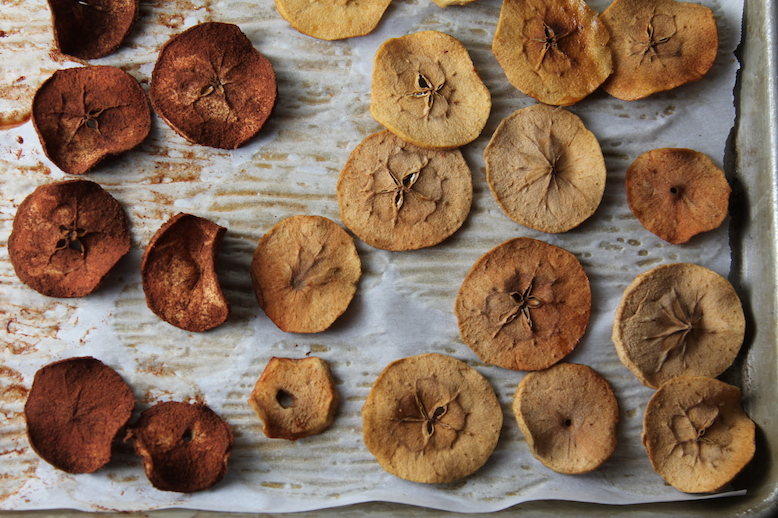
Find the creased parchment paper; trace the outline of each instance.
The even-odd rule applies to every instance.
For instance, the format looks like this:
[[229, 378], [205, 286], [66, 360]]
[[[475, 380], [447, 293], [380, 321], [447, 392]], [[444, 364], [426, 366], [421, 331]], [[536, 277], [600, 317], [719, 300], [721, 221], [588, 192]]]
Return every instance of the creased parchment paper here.
[[[717, 14], [721, 45], [715, 66], [702, 81], [639, 101], [621, 102], [599, 91], [570, 108], [599, 139], [609, 169], [604, 199], [596, 214], [580, 227], [561, 235], [546, 235], [515, 224], [499, 209], [484, 180], [483, 148], [501, 120], [516, 109], [536, 103], [510, 86], [490, 50], [501, 4], [491, 0], [442, 9], [425, 0], [394, 1], [372, 35], [338, 42], [322, 42], [296, 32], [281, 18], [270, 0], [182, 0], [141, 3], [140, 18], [128, 41], [115, 55], [92, 62], [120, 66], [147, 86], [159, 47], [171, 36], [203, 20], [238, 23], [259, 51], [271, 59], [279, 79], [279, 104], [261, 135], [239, 151], [220, 151], [188, 143], [156, 117], [150, 138], [138, 149], [104, 163], [88, 175], [121, 201], [131, 218], [134, 247], [97, 293], [83, 299], [50, 299], [20, 284], [9, 262], [6, 245], [18, 204], [40, 184], [66, 178], [45, 156], [29, 121], [24, 124], [32, 91], [56, 69], [79, 65], [54, 54], [48, 10], [44, 1], [4, 2], [0, 16], [0, 103], [3, 124], [23, 123], [0, 132], [0, 295], [2, 318], [0, 329], [0, 509], [145, 510], [172, 506], [223, 511], [299, 511], [373, 500], [395, 501], [448, 510], [484, 513], [536, 498], [624, 504], [698, 498], [675, 491], [653, 472], [640, 441], [643, 410], [653, 391], [642, 386], [618, 359], [610, 337], [614, 312], [624, 289], [637, 274], [660, 264], [683, 261], [702, 264], [726, 276], [731, 265], [727, 225], [680, 246], [668, 245], [642, 228], [627, 206], [624, 185], [625, 169], [641, 152], [660, 147], [687, 147], [706, 153], [721, 167], [735, 113], [733, 91], [738, 64], [732, 53], [740, 39], [743, 1], [703, 0]], [[364, 271], [354, 303], [330, 330], [313, 336], [281, 333], [257, 306], [248, 274], [252, 253], [262, 235], [281, 219], [298, 214], [316, 214], [340, 221], [334, 186], [351, 150], [367, 136], [382, 129], [369, 114], [372, 56], [384, 39], [433, 28], [455, 36], [467, 47], [493, 98], [493, 111], [481, 138], [462, 149], [473, 173], [474, 193], [472, 212], [461, 230], [439, 246], [419, 251], [391, 253], [357, 243]], [[562, 476], [548, 470], [532, 457], [510, 411], [514, 390], [524, 374], [483, 364], [460, 339], [452, 307], [460, 284], [476, 259], [501, 242], [517, 236], [534, 237], [568, 249], [580, 259], [593, 284], [593, 314], [585, 337], [568, 360], [592, 366], [612, 384], [621, 405], [619, 444], [613, 456], [598, 471], [582, 476]], [[69, 476], [37, 458], [26, 440], [23, 405], [36, 370], [53, 360], [91, 354], [116, 369], [135, 390], [138, 412], [164, 400], [203, 400], [230, 423], [237, 437], [227, 477], [213, 489], [190, 496], [153, 490], [129, 444], [120, 444], [113, 461], [95, 474]], [[472, 476], [453, 484], [423, 485], [403, 481], [384, 472], [362, 444], [360, 410], [374, 380], [391, 360], [435, 350], [470, 363], [493, 384], [504, 411], [504, 424], [499, 444], [487, 464]], [[228, 322], [210, 333], [190, 334], [160, 321], [145, 305], [139, 272], [142, 249], [163, 222], [180, 210], [206, 217], [228, 228], [219, 259], [220, 279], [234, 310]], [[317, 355], [330, 363], [343, 401], [333, 426], [323, 434], [294, 442], [267, 439], [245, 399], [271, 356], [300, 357]], [[600, 13], [609, 2], [598, 0], [589, 4]]]

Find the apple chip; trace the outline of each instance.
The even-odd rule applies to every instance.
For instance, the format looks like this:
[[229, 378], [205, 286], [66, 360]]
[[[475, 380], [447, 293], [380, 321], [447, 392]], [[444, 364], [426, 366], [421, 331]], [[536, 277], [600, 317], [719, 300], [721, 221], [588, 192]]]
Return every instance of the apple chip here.
[[122, 42], [129, 34], [138, 15], [139, 7], [139, 0], [47, 0], [52, 13], [54, 40], [61, 53], [81, 59], [94, 59], [106, 56], [116, 51]]
[[586, 330], [591, 310], [591, 290], [588, 278], [580, 263], [573, 254], [561, 248], [531, 238], [516, 238], [505, 242], [486, 253], [474, 264], [459, 290], [456, 301], [455, 310], [462, 339], [484, 362], [515, 370], [540, 370], [551, 366], [572, 352]]
[[723, 171], [705, 154], [689, 149], [664, 148], [649, 151], [639, 156], [629, 167], [626, 177], [626, 189], [629, 206], [644, 227], [662, 239], [673, 244], [685, 243], [695, 235], [717, 228], [722, 224], [727, 214], [731, 190]]
[[667, 482], [680, 491], [691, 493], [705, 493], [717, 491], [730, 482], [753, 458], [755, 451], [755, 424], [741, 408], [740, 390], [736, 387], [709, 377], [676, 377], [662, 385], [650, 399], [644, 414], [642, 440], [654, 469]]
[[745, 318], [740, 299], [731, 284], [722, 276], [704, 267], [685, 262], [660, 266], [641, 274], [628, 286], [616, 311], [612, 337], [620, 359], [644, 385], [654, 388], [677, 376], [703, 376], [716, 377], [729, 367], [735, 359], [744, 340]]
[[718, 51], [718, 32], [714, 15], [710, 8], [695, 3], [679, 2], [672, 0], [614, 0], [601, 16], [602, 23], [606, 25], [611, 35], [610, 47], [613, 54], [613, 73], [602, 86], [611, 96], [628, 101], [642, 99], [654, 93], [669, 90], [689, 82], [701, 79], [712, 67]]
[[491, 96], [475, 68], [466, 48], [455, 38], [437, 31], [424, 31], [385, 41], [375, 54], [372, 82], [371, 112], [375, 120], [406, 141], [425, 148], [450, 149], [462, 146], [476, 139], [484, 128], [491, 109]]
[[367, 138], [352, 152], [341, 174], [337, 187], [341, 216], [345, 225], [369, 245], [388, 250], [413, 250], [438, 244], [459, 229], [469, 214], [472, 197], [472, 181], [470, 169], [459, 150], [435, 150], [422, 148], [405, 142], [386, 129]]
[[397, 360], [386, 367], [375, 382], [362, 409], [364, 442], [384, 470], [398, 477], [415, 482], [430, 483], [442, 483], [455, 481], [471, 474], [485, 464], [497, 444], [503, 420], [501, 407], [490, 383], [477, 371], [457, 359], [439, 354], [433, 353]]
[[392, 0], [275, 0], [275, 4], [280, 14], [293, 28], [306, 35], [325, 40], [337, 40], [353, 37], [364, 36], [374, 30]]
[[559, 106], [571, 106], [597, 89], [610, 74], [612, 70], [611, 52], [608, 46], [609, 32], [594, 11], [582, 0], [503, 0], [502, 7], [492, 46], [492, 50], [509, 81], [519, 90], [543, 103]]
[[585, 128], [580, 118], [564, 109], [540, 104], [518, 110], [502, 121], [492, 137], [484, 152], [487, 182], [495, 198], [511, 219], [532, 229], [550, 233], [564, 232], [578, 226], [595, 212], [601, 202], [606, 182], [606, 166], [600, 146], [595, 136]]

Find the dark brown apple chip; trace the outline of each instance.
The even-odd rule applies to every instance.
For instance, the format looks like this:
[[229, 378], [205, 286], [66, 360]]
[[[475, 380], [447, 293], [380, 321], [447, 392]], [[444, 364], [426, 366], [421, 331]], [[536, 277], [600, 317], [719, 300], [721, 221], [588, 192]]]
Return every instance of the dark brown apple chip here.
[[28, 437], [33, 450], [48, 463], [61, 470], [71, 473], [92, 473], [108, 463], [111, 457], [114, 440], [130, 419], [135, 405], [135, 399], [131, 389], [115, 371], [98, 360], [90, 357], [81, 357], [59, 361], [43, 367], [36, 373], [25, 407]]
[[32, 119], [46, 155], [58, 167], [68, 174], [83, 174], [92, 168], [106, 156], [118, 154], [135, 148], [148, 136], [151, 125], [151, 111], [146, 94], [136, 79], [119, 68], [106, 66], [96, 66], [58, 70], [41, 85], [33, 100]]
[[256, 50], [238, 26], [231, 24], [211, 22], [195, 26], [172, 38], [162, 49], [152, 74], [150, 97], [155, 110], [176, 132], [192, 142], [217, 148], [236, 149], [255, 136], [261, 129], [270, 115], [275, 104], [277, 92], [276, 76], [270, 61]]
[[152, 485], [159, 490], [189, 493], [207, 489], [220, 482], [226, 473], [234, 436], [229, 424], [203, 403], [161, 402], [143, 412], [136, 423], [128, 429], [127, 438], [133, 441], [136, 453], [142, 457], [146, 474]]
[[110, 270], [130, 249], [129, 219], [118, 201], [94, 182], [83, 180], [73, 180], [40, 186], [19, 205], [8, 242], [9, 257], [19, 279], [30, 287], [47, 296], [72, 298], [88, 295], [96, 289]]
[[130, 31], [138, 15], [139, 7], [139, 0], [48, 0], [52, 15], [54, 38], [59, 51], [64, 54], [82, 59], [94, 59], [106, 56], [116, 51]]
[[198, 332], [211, 329], [223, 323], [228, 317], [230, 308], [219, 284], [215, 263], [219, 248], [226, 229], [206, 219], [187, 214], [179, 213], [166, 222], [155, 234], [144, 252], [141, 265], [142, 283], [148, 307], [163, 320], [184, 330]]

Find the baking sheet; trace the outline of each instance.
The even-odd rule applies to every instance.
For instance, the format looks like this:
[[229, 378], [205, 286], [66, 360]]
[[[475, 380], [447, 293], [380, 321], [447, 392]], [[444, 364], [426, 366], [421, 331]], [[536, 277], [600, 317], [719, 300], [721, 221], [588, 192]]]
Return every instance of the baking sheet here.
[[[604, 202], [590, 221], [569, 233], [553, 236], [531, 231], [507, 219], [491, 196], [483, 176], [483, 148], [500, 120], [517, 108], [535, 103], [509, 85], [489, 50], [500, 4], [490, 0], [444, 10], [426, 2], [393, 3], [376, 32], [366, 37], [331, 43], [311, 39], [292, 30], [270, 3], [221, 1], [205, 3], [142, 4], [140, 23], [119, 53], [93, 63], [119, 65], [147, 85], [158, 48], [172, 35], [202, 20], [237, 22], [259, 50], [271, 59], [279, 78], [279, 106], [259, 138], [234, 153], [190, 145], [157, 119], [150, 138], [139, 148], [88, 173], [124, 204], [132, 220], [133, 250], [98, 293], [82, 300], [47, 299], [18, 283], [3, 247], [0, 253], [3, 310], [1, 391], [0, 465], [6, 475], [0, 494], [0, 509], [72, 508], [87, 510], [139, 510], [175, 506], [199, 509], [250, 511], [290, 511], [330, 507], [372, 500], [398, 501], [433, 508], [475, 512], [497, 510], [530, 499], [559, 499], [621, 504], [694, 498], [666, 486], [652, 470], [639, 441], [643, 407], [651, 394], [619, 362], [610, 340], [611, 319], [622, 290], [638, 273], [665, 262], [694, 261], [727, 275], [731, 267], [727, 225], [681, 246], [668, 245], [643, 229], [627, 208], [623, 186], [625, 168], [644, 150], [669, 146], [697, 148], [723, 165], [725, 145], [734, 121], [733, 86], [738, 65], [732, 53], [740, 39], [741, 2], [707, 2], [719, 19], [720, 51], [714, 68], [701, 82], [628, 104], [598, 92], [571, 108], [600, 139], [609, 173]], [[327, 332], [312, 336], [285, 334], [276, 329], [256, 306], [247, 273], [252, 252], [262, 234], [282, 218], [296, 214], [318, 214], [339, 221], [334, 185], [349, 153], [364, 137], [381, 129], [368, 113], [372, 54], [386, 38], [426, 29], [444, 30], [464, 42], [493, 97], [493, 111], [483, 136], [463, 150], [474, 175], [474, 204], [470, 217], [458, 234], [435, 248], [394, 254], [357, 243], [365, 272], [356, 298], [348, 312]], [[493, 246], [515, 236], [535, 237], [568, 249], [580, 258], [592, 281], [594, 305], [589, 331], [570, 360], [591, 365], [612, 383], [623, 409], [618, 448], [613, 457], [594, 473], [576, 477], [557, 475], [533, 460], [509, 410], [513, 393], [523, 374], [482, 364], [459, 338], [452, 309], [458, 287], [474, 260]], [[117, 369], [136, 391], [139, 411], [160, 400], [203, 399], [232, 424], [237, 440], [226, 479], [213, 490], [191, 496], [157, 492], [146, 481], [139, 459], [124, 445], [110, 465], [93, 475], [62, 474], [37, 459], [24, 438], [23, 401], [36, 369], [55, 359], [92, 354]], [[454, 484], [426, 486], [405, 482], [383, 472], [361, 442], [360, 408], [376, 375], [393, 359], [434, 350], [468, 361], [493, 383], [506, 415], [500, 443], [487, 465], [471, 477]], [[142, 247], [166, 219], [179, 210], [210, 218], [229, 229], [221, 252], [220, 277], [234, 310], [229, 322], [213, 332], [192, 335], [161, 322], [145, 307], [138, 271]], [[264, 438], [259, 421], [244, 401], [270, 356], [300, 357], [317, 354], [331, 363], [343, 401], [334, 426], [322, 435], [292, 443]], [[26, 84], [35, 85], [56, 69], [74, 64], [52, 59], [48, 11], [40, 1], [4, 6], [1, 22], [2, 85], [17, 88], [19, 100], [0, 88], [5, 123], [24, 121], [9, 107], [22, 105]], [[0, 133], [1, 240], [6, 243], [16, 206], [40, 183], [65, 178], [44, 156], [30, 123]], [[589, 2], [600, 12], [609, 2]]]

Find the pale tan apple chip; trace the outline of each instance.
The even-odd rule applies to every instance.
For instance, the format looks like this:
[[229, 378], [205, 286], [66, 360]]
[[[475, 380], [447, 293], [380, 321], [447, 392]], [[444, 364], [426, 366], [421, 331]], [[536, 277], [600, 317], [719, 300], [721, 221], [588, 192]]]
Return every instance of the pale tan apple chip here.
[[613, 54], [613, 73], [602, 86], [611, 96], [628, 101], [642, 99], [654, 93], [669, 90], [689, 82], [701, 79], [712, 67], [718, 51], [718, 33], [714, 13], [707, 7], [693, 3], [679, 2], [672, 0], [615, 0], [601, 15], [601, 22], [606, 25], [611, 35], [610, 47]]
[[373, 31], [382, 17], [391, 0], [275, 0], [276, 7], [280, 15], [296, 30], [306, 35], [325, 40], [336, 40], [354, 37], [363, 36]]
[[459, 229], [469, 214], [472, 198], [472, 181], [470, 169], [459, 150], [437, 150], [425, 149], [405, 142], [386, 129], [367, 138], [352, 152], [341, 174], [337, 187], [341, 216], [345, 225], [369, 245], [388, 250], [413, 250], [438, 244]]
[[609, 32], [594, 11], [590, 9], [584, 0], [504, 0], [492, 46], [492, 50], [509, 81], [519, 90], [543, 103], [559, 106], [571, 106], [597, 89], [610, 74], [612, 70], [611, 52], [608, 46]]
[[514, 397], [513, 411], [522, 432], [534, 457], [550, 469], [563, 474], [582, 474], [596, 469], [610, 457], [617, 445], [617, 427], [619, 420], [619, 405], [610, 384], [600, 375], [588, 366], [568, 363], [561, 363], [541, 371], [528, 373], [519, 384]]
[[356, 291], [361, 272], [361, 265], [353, 239], [337, 224], [326, 218], [318, 216], [295, 216], [286, 219], [274, 226], [261, 240], [254, 254], [250, 270], [253, 286], [260, 306], [271, 320], [283, 331], [297, 333], [315, 333], [327, 329], [348, 307]]
[[430, 483], [451, 482], [470, 475], [485, 464], [497, 444], [503, 420], [501, 407], [490, 383], [477, 371], [457, 359], [439, 354], [433, 353], [398, 360], [387, 366], [375, 382], [362, 410], [364, 440], [367, 447], [386, 471], [398, 477], [415, 482]]
[[626, 177], [626, 189], [629, 206], [644, 227], [662, 239], [673, 244], [685, 243], [695, 235], [717, 228], [722, 224], [727, 214], [731, 190], [723, 171], [715, 165], [711, 159], [702, 153], [688, 149], [664, 148], [649, 151], [639, 156], [629, 167]]
[[742, 411], [740, 389], [710, 377], [676, 377], [662, 385], [649, 401], [644, 415], [642, 440], [654, 469], [667, 482], [680, 491], [691, 493], [707, 493], [717, 491], [730, 482], [753, 458], [755, 451], [755, 423]]
[[515, 238], [496, 247], [482, 256], [471, 269], [459, 290], [455, 306], [455, 310], [462, 339], [484, 362], [515, 370], [541, 370], [553, 365], [573, 351], [585, 332], [591, 312], [591, 290], [589, 280], [582, 266], [573, 254], [561, 248], [531, 238]]
[[550, 233], [565, 232], [579, 225], [594, 214], [602, 199], [606, 181], [606, 166], [600, 146], [595, 136], [585, 128], [580, 118], [564, 109], [540, 104], [518, 110], [502, 121], [492, 137], [484, 152], [487, 182], [495, 198], [511, 219], [529, 228]]
[[484, 128], [491, 109], [491, 96], [475, 68], [466, 48], [455, 38], [437, 31], [425, 31], [385, 41], [376, 52], [372, 79], [371, 112], [375, 120], [406, 141], [425, 148], [450, 149], [462, 146], [476, 139]]
[[745, 320], [740, 299], [731, 284], [722, 276], [704, 267], [686, 263], [663, 265], [641, 274], [627, 287], [615, 315], [612, 338], [622, 363], [632, 371], [644, 385], [654, 388], [677, 376], [703, 376], [716, 377], [731, 365], [738, 353], [744, 340]]
[[468, 4], [473, 2], [476, 0], [433, 0], [434, 3], [439, 7], [443, 8], [454, 5], [458, 5], [459, 6]]

